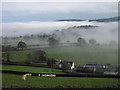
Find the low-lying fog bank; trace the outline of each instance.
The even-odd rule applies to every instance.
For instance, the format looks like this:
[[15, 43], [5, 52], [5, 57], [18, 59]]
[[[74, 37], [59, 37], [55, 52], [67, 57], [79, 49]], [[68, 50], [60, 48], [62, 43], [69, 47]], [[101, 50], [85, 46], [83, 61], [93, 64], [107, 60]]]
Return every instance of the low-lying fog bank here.
[[[69, 22], [65, 21], [63, 22], [32, 22], [24, 23], [20, 22], [12, 23], [3, 23], [2, 36], [5, 37], [13, 37], [28, 36], [32, 36], [33, 38], [28, 37], [29, 41], [29, 42], [34, 43], [34, 42], [41, 43], [47, 43], [48, 36], [49, 37], [53, 37], [60, 41], [62, 43], [68, 42], [73, 43], [77, 42], [77, 39], [80, 37], [84, 38], [88, 43], [89, 39], [94, 38], [97, 42], [98, 43], [103, 44], [107, 44], [111, 42], [112, 41], [118, 42], [118, 22], [101, 23], [97, 22], [90, 22], [86, 21], [76, 22]], [[47, 35], [47, 38], [39, 38], [44, 35]], [[22, 38], [17, 38], [20, 39]]]

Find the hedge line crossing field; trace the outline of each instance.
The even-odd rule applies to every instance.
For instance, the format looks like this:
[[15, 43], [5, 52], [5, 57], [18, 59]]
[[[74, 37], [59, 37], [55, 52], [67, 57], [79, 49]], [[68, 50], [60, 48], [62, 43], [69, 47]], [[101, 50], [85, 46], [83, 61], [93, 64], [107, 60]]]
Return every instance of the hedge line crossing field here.
[[2, 79], [2, 87], [5, 88], [109, 88], [107, 87], [112, 88], [117, 88], [118, 86], [118, 79], [106, 78], [85, 78], [73, 77], [75, 78], [71, 77], [39, 77], [31, 76], [27, 77], [25, 81], [23, 80], [22, 79], [22, 75], [6, 74], [3, 73], [2, 76], [3, 74]]
[[14, 66], [10, 65], [2, 65], [2, 70], [6, 70], [17, 71], [29, 72], [34, 73], [51, 73], [62, 74], [63, 73], [62, 70], [49, 68], [38, 67], [26, 66], [16, 66], [12, 65]]
[[[75, 46], [71, 46], [69, 47], [63, 47], [49, 48], [41, 49], [45, 51], [46, 51], [47, 55], [47, 57], [52, 58], [64, 60], [69, 61], [74, 61], [75, 63], [75, 65], [83, 65], [89, 62], [105, 63], [109, 63], [115, 65], [119, 64], [118, 63], [118, 48], [116, 47], [105, 46], [91, 47], [85, 47]], [[12, 61], [23, 62], [27, 60], [27, 54], [33, 52], [31, 51], [36, 51], [35, 48], [34, 50], [30, 50], [18, 51], [13, 51], [11, 52], [12, 56], [12, 60], [11, 58]], [[3, 58], [5, 59], [6, 58], [3, 54]]]

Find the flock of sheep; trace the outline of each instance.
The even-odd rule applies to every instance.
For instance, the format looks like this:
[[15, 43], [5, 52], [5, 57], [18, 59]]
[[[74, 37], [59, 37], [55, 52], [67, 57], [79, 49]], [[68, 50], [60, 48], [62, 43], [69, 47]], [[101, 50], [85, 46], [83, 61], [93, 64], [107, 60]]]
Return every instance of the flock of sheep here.
[[[39, 78], [40, 76], [43, 77], [56, 77], [56, 75], [54, 74], [41, 74], [43, 75], [39, 74], [38, 73]], [[27, 75], [28, 76], [32, 76], [33, 75], [28, 73], [24, 75], [23, 75], [22, 79], [25, 80], [26, 80]]]

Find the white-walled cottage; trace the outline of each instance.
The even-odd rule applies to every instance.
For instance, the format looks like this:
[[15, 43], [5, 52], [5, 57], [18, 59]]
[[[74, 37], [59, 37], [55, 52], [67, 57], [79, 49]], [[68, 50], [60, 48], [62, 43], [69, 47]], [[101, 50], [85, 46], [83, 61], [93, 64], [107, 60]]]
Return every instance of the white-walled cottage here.
[[[74, 70], [75, 65], [74, 67], [74, 62], [72, 61], [64, 61], [65, 63], [70, 64], [71, 71], [73, 68]], [[58, 67], [61, 68], [62, 68], [62, 61], [60, 59]]]

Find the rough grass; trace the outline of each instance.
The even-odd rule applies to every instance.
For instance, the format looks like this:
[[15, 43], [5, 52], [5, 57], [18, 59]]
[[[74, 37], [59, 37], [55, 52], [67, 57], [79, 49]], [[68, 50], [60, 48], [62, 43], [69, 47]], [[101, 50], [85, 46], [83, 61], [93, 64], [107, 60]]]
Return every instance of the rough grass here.
[[[47, 55], [47, 57], [52, 58], [54, 58], [64, 60], [71, 61], [75, 61], [75, 64], [78, 65], [83, 65], [89, 62], [107, 63], [114, 64], [112, 65], [117, 65], [118, 63], [118, 48], [116, 47], [101, 46], [97, 47], [82, 47], [76, 46], [73, 46], [69, 47], [55, 48], [51, 48], [41, 49], [45, 51], [46, 51]], [[27, 59], [26, 55], [29, 53], [33, 52], [31, 51], [36, 51], [34, 50], [25, 50], [23, 51], [12, 51], [12, 61], [16, 61], [20, 62], [28, 60]], [[7, 58], [4, 56], [3, 54], [3, 58]]]
[[29, 72], [34, 73], [54, 73], [59, 74], [63, 73], [62, 70], [49, 68], [38, 67], [24, 66], [18, 66], [6, 65], [2, 65], [2, 70], [6, 70], [17, 71]]
[[79, 77], [81, 78], [77, 77], [41, 77], [31, 76], [26, 78], [26, 81], [23, 81], [22, 79], [22, 75], [6, 74], [3, 73], [2, 76], [2, 87], [5, 88], [109, 88], [107, 87], [112, 88], [117, 88], [118, 86], [118, 79], [106, 78], [83, 78]]

